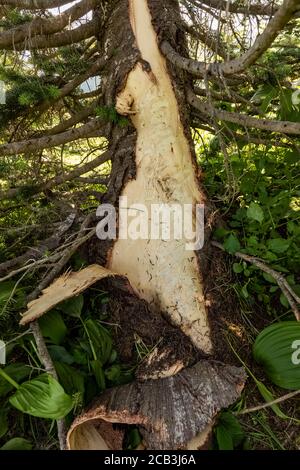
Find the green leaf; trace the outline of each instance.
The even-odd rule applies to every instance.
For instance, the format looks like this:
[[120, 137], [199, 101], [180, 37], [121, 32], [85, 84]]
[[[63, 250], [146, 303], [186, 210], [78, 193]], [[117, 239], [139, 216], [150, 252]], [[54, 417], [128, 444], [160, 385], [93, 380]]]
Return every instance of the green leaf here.
[[261, 332], [258, 336], [253, 347], [253, 354], [256, 361], [263, 366], [265, 372], [270, 380], [275, 384], [285, 389], [292, 390], [298, 390], [300, 387], [300, 322], [294, 321], [284, 321], [286, 322], [277, 323], [268, 327]]
[[228, 238], [225, 240], [224, 245], [225, 250], [232, 254], [236, 253], [241, 248], [240, 243], [236, 236], [232, 234], [230, 234]]
[[65, 337], [67, 332], [67, 328], [64, 322], [60, 313], [56, 311], [49, 312], [39, 319], [39, 323], [43, 336], [51, 339], [54, 343], [58, 345], [62, 343]]
[[8, 430], [8, 422], [7, 420], [8, 410], [4, 408], [0, 409], [0, 438], [1, 438], [5, 435]]
[[[224, 411], [226, 412], [222, 412], [219, 418], [217, 428], [221, 427], [222, 431], [221, 433], [223, 441], [223, 446], [226, 441], [224, 441], [223, 431], [226, 431], [227, 435], [231, 435], [231, 446], [235, 447], [241, 443], [245, 436], [241, 426], [237, 418], [229, 411]], [[229, 444], [229, 439], [228, 442]]]
[[67, 394], [72, 395], [78, 392], [83, 396], [85, 390], [84, 381], [84, 377], [81, 372], [77, 371], [74, 367], [72, 367], [67, 364], [59, 362], [55, 362], [54, 364], [58, 375], [59, 381], [62, 386]]
[[96, 355], [95, 359], [99, 359], [103, 366], [109, 361], [112, 349], [112, 341], [111, 337], [106, 329], [102, 325], [91, 319], [87, 319], [84, 323], [89, 342], [92, 349]]
[[53, 361], [62, 362], [70, 365], [74, 363], [74, 358], [63, 346], [53, 345], [49, 345], [48, 348], [50, 354]]
[[63, 302], [56, 307], [64, 313], [73, 317], [79, 318], [81, 316], [82, 310], [84, 303], [84, 298], [82, 294], [81, 294], [76, 297], [74, 297]]
[[[16, 364], [11, 364], [3, 368], [4, 372], [16, 382], [19, 383], [23, 380], [28, 377], [31, 371], [31, 367], [22, 363], [14, 363]], [[0, 396], [3, 397], [5, 396], [15, 388], [1, 376], [0, 377]]]
[[137, 428], [133, 428], [132, 430], [131, 428], [128, 434], [128, 450], [135, 449], [142, 443], [142, 438], [140, 433], [138, 429]]
[[105, 370], [105, 374], [109, 381], [110, 380], [112, 382], [118, 382], [119, 379], [121, 374], [121, 369], [120, 365], [116, 364], [112, 366]]
[[276, 239], [272, 239], [267, 242], [268, 248], [275, 253], [279, 253], [279, 254], [283, 253], [288, 250], [291, 241], [280, 238], [274, 238]]
[[[255, 381], [259, 391], [261, 395], [265, 400], [268, 403], [274, 401], [275, 399], [274, 395], [271, 392], [262, 382], [256, 379]], [[288, 419], [289, 417], [282, 412], [278, 404], [274, 404], [269, 407], [274, 411], [274, 412], [277, 416], [283, 419]]]
[[262, 209], [259, 204], [256, 203], [252, 201], [248, 209], [247, 210], [247, 217], [252, 220], [259, 221], [257, 222], [262, 223], [264, 219], [264, 213]]
[[270, 283], [275, 284], [276, 284], [276, 280], [269, 274], [264, 272], [263, 275], [264, 279]]
[[241, 292], [243, 296], [245, 299], [249, 298], [249, 293], [247, 287], [247, 285], [244, 285], [241, 290]]
[[275, 86], [269, 84], [261, 85], [251, 99], [251, 102], [260, 102], [260, 109], [264, 112], [266, 112], [269, 106], [273, 99], [277, 97], [279, 93], [279, 89], [274, 87]]
[[12, 406], [13, 406], [22, 412], [40, 418], [57, 419], [61, 419], [67, 415], [71, 410], [73, 406], [73, 401], [71, 397], [65, 393], [61, 385], [49, 374], [43, 374], [38, 377], [21, 385], [13, 396], [9, 400]]
[[233, 270], [236, 274], [240, 274], [239, 273], [243, 272], [243, 265], [239, 263], [234, 263], [233, 266]]
[[12, 439], [7, 442], [1, 447], [0, 446], [0, 450], [14, 451], [18, 451], [31, 450], [32, 448], [32, 444], [27, 439], [17, 437]]
[[289, 308], [290, 306], [288, 301], [286, 297], [282, 292], [280, 296], [280, 300], [281, 306], [282, 304], [285, 308]]
[[230, 433], [229, 434], [227, 428], [222, 425], [218, 425], [215, 432], [216, 434], [217, 441], [219, 450], [233, 450], [234, 448], [232, 437]]
[[96, 380], [98, 386], [101, 391], [104, 391], [106, 387], [105, 378], [105, 374], [104, 374], [101, 362], [99, 360], [95, 360], [90, 362], [91, 367]]

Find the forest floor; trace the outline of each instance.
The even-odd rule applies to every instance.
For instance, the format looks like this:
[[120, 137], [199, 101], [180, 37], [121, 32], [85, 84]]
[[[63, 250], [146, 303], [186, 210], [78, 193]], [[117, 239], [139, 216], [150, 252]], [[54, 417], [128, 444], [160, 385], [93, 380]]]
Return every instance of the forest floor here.
[[[286, 301], [272, 280], [254, 267], [235, 258], [234, 251], [242, 250], [253, 256], [258, 256], [286, 275], [297, 293], [300, 287], [299, 268], [299, 236], [300, 201], [299, 160], [286, 150], [281, 152], [270, 149], [252, 149], [247, 146], [241, 147], [238, 152], [232, 152], [230, 170], [226, 173], [222, 156], [212, 140], [203, 147], [195, 135], [206, 189], [224, 223], [214, 232], [213, 237], [227, 248], [227, 253], [220, 252], [210, 287], [218, 299], [214, 317], [221, 332], [218, 343], [227, 362], [245, 367], [248, 377], [245, 388], [239, 401], [221, 414], [215, 426], [212, 448], [288, 450], [300, 448], [299, 429], [299, 396], [274, 406], [254, 411], [248, 409], [284, 395], [287, 391], [273, 385], [253, 357], [252, 348], [257, 335], [267, 326], [281, 319], [294, 319], [293, 315]], [[96, 285], [78, 297], [58, 306], [40, 320], [41, 329], [56, 367], [60, 383], [66, 392], [73, 397], [75, 404], [67, 419], [68, 425], [91, 400], [105, 389], [132, 381], [137, 366], [151, 353], [155, 345], [137, 335], [131, 337], [132, 344], [122, 344], [124, 354], [120, 354], [120, 338], [125, 335], [110, 314], [116, 307], [116, 300], [108, 289]], [[0, 288], [0, 311], [1, 337], [7, 344], [8, 365], [4, 369], [18, 383], [43, 371], [31, 331], [22, 329], [18, 325], [19, 312], [24, 309], [26, 298], [38, 281], [39, 275], [36, 271], [21, 277], [17, 283], [15, 278], [2, 282]], [[36, 418], [20, 412], [12, 407], [9, 400], [13, 387], [0, 376], [0, 447], [14, 438], [22, 438], [22, 441], [12, 443], [12, 448], [54, 449], [58, 447], [55, 427], [51, 420]], [[27, 248], [35, 244], [38, 231], [19, 232], [12, 229], [34, 223], [48, 222], [50, 227], [56, 214], [55, 207], [44, 198], [31, 203], [24, 201], [13, 209], [2, 208], [1, 223], [1, 262], [20, 254]], [[140, 436], [136, 428], [128, 428], [124, 448], [131, 449], [140, 445]], [[87, 263], [78, 252], [71, 259], [69, 267], [76, 271]], [[86, 212], [97, 205], [97, 201], [91, 199], [91, 205], [84, 208]], [[284, 241], [279, 246], [271, 248], [273, 239]], [[290, 163], [288, 172], [285, 165], [287, 157]], [[104, 189], [94, 184], [92, 190]], [[253, 213], [246, 212], [252, 203]]]

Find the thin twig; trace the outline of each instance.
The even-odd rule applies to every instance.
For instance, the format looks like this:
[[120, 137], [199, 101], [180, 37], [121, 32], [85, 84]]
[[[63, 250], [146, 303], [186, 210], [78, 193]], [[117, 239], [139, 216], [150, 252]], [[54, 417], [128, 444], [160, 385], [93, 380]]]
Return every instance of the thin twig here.
[[[273, 277], [276, 282], [280, 288], [282, 292], [286, 298], [294, 314], [297, 321], [300, 321], [300, 311], [296, 303], [300, 304], [300, 299], [290, 286], [288, 282], [282, 274], [266, 265], [263, 261], [258, 258], [240, 252], [236, 252], [232, 254], [241, 259], [254, 265], [266, 273]], [[212, 240], [211, 244], [216, 247], [224, 251], [226, 250], [221, 243]]]
[[300, 394], [300, 390], [298, 390], [289, 393], [271, 401], [254, 407], [248, 408], [245, 409], [239, 412], [233, 413], [236, 415], [242, 415], [258, 411], [266, 408], [271, 407], [274, 405], [282, 402], [292, 398]]

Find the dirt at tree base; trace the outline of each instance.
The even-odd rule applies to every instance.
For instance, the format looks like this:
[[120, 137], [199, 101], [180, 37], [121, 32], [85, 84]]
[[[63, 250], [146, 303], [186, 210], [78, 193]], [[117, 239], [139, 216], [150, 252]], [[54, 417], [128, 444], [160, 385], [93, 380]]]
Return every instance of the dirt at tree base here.
[[198, 351], [187, 336], [177, 328], [169, 323], [166, 316], [133, 293], [131, 288], [128, 288], [128, 284], [120, 278], [113, 278], [100, 281], [101, 288], [109, 293], [109, 300], [106, 306], [109, 322], [117, 326], [113, 330], [114, 343], [122, 362], [127, 363], [136, 363], [137, 352], [136, 345], [140, 339], [150, 353], [156, 349], [157, 351], [157, 360], [147, 361], [147, 357], [138, 368], [136, 373], [137, 377], [150, 377], [154, 374], [158, 374], [179, 362], [184, 366], [192, 364], [198, 361], [202, 358], [207, 358], [207, 355], [200, 351]]

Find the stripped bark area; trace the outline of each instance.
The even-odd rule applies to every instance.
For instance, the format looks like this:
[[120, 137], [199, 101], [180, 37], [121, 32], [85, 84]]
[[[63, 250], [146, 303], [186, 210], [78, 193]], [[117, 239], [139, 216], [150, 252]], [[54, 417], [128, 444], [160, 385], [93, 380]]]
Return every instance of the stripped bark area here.
[[140, 383], [138, 382], [108, 390], [97, 400], [85, 414], [76, 420], [69, 431], [67, 440], [69, 448], [75, 450], [109, 449], [122, 450], [120, 437], [116, 448], [115, 439], [111, 448], [111, 438], [105, 439], [113, 433], [113, 428], [104, 428], [107, 433], [103, 434], [103, 422], [126, 424], [133, 424], [138, 426], [143, 437], [146, 448], [150, 450], [167, 450], [184, 449], [195, 450], [206, 445], [208, 437], [207, 428], [211, 429], [212, 424], [219, 410], [232, 404], [240, 395], [245, 379], [244, 372], [239, 368], [228, 366], [215, 362], [202, 361], [191, 368], [184, 370], [178, 374], [168, 378]]
[[[127, 197], [128, 205], [138, 207], [141, 203], [150, 210], [151, 204], [177, 204], [184, 208], [184, 203], [194, 206], [204, 202], [205, 197], [199, 186], [194, 168], [191, 149], [182, 124], [179, 108], [165, 60], [159, 50], [157, 36], [153, 26], [151, 14], [146, 0], [129, 0], [130, 20], [141, 59], [129, 73], [124, 89], [117, 95], [116, 106], [119, 113], [130, 116], [137, 131], [137, 138], [135, 156], [137, 171], [135, 179], [127, 183], [122, 192], [122, 197]], [[208, 319], [206, 310], [201, 272], [196, 253], [186, 249], [187, 239], [183, 237], [179, 240], [150, 239], [140, 240], [119, 239], [112, 249], [108, 265], [110, 269], [126, 276], [137, 289], [141, 297], [161, 310], [166, 311], [172, 323], [180, 327], [185, 334], [190, 337], [196, 347], [206, 353], [210, 353], [212, 349]]]

